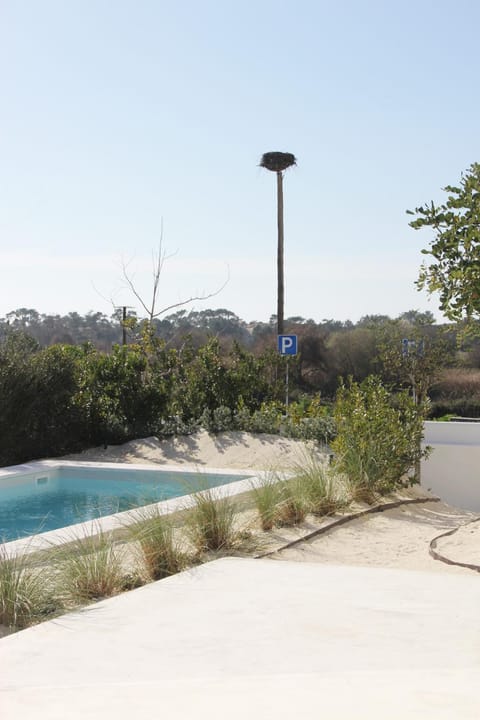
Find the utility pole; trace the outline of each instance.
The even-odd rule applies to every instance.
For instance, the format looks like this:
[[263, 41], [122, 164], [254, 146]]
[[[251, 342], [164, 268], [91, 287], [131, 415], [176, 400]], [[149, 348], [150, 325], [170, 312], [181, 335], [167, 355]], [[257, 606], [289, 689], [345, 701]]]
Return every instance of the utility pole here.
[[127, 309], [134, 309], [130, 306], [120, 306], [115, 308], [115, 310], [122, 310], [122, 322], [121, 320], [122, 327], [122, 346], [127, 346], [127, 328], [126, 324], [127, 316]]
[[294, 155], [290, 153], [278, 152], [268, 152], [263, 155], [260, 162], [260, 166], [272, 172], [275, 172], [277, 177], [277, 236], [278, 240], [277, 245], [277, 334], [281, 336], [284, 332], [284, 215], [283, 192], [283, 174], [286, 169], [296, 164], [296, 159]]

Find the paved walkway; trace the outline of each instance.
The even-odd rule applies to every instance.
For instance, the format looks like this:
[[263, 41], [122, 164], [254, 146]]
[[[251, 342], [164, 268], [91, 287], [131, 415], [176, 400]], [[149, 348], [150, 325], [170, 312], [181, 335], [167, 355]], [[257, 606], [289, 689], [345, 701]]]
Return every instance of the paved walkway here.
[[2, 720], [120, 720], [127, 719], [211, 720], [328, 718], [344, 720], [477, 719], [480, 715], [480, 578], [476, 573], [456, 575], [394, 569], [356, 567], [227, 558], [217, 561], [7, 637], [0, 641], [0, 716]]

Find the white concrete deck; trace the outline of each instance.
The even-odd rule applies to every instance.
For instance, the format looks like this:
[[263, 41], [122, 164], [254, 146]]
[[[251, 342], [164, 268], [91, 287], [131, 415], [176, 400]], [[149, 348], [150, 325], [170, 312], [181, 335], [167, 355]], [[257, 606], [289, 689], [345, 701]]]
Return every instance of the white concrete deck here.
[[2, 639], [0, 643], [0, 716], [2, 720], [148, 720], [253, 719], [270, 720], [314, 718], [386, 720], [432, 719], [465, 720], [480, 718], [480, 577], [385, 569], [239, 559], [222, 559]]

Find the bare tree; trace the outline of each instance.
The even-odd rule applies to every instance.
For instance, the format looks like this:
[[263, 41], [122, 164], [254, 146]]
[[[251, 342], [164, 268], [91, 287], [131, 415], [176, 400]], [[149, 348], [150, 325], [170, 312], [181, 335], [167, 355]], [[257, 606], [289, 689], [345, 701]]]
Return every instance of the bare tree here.
[[229, 273], [227, 265], [227, 277], [223, 284], [213, 292], [190, 296], [186, 299], [163, 307], [159, 309], [158, 306], [161, 276], [165, 262], [177, 253], [167, 254], [164, 248], [163, 241], [163, 222], [157, 251], [152, 251], [152, 286], [151, 297], [147, 300], [140, 293], [135, 285], [133, 276], [128, 271], [128, 264], [122, 261], [122, 271], [123, 279], [126, 285], [140, 303], [147, 316], [150, 326], [152, 321], [169, 311], [189, 304], [193, 302], [206, 300], [216, 296], [223, 290], [229, 281]]

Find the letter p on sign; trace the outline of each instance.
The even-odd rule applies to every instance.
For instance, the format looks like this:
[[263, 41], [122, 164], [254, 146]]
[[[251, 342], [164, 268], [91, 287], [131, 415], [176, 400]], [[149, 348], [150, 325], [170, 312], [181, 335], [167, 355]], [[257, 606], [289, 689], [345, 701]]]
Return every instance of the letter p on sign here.
[[281, 355], [297, 355], [297, 335], [278, 335], [278, 350]]

